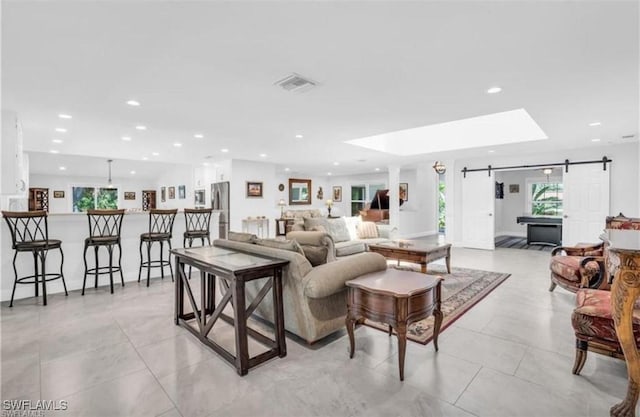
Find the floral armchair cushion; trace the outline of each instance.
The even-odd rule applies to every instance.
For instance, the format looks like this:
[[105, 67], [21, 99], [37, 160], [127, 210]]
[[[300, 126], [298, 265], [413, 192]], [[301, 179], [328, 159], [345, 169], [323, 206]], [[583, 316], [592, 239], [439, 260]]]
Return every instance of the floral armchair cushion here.
[[550, 268], [553, 273], [569, 281], [578, 282], [576, 283], [582, 282], [583, 278], [588, 282], [600, 272], [600, 265], [595, 261], [590, 261], [581, 270], [581, 263], [584, 258], [576, 256], [555, 256], [551, 258], [550, 264]]

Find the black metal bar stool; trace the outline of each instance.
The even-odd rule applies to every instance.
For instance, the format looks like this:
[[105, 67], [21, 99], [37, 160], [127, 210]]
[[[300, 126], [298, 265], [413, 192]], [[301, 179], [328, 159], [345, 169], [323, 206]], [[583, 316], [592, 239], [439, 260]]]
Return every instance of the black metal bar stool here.
[[[188, 243], [188, 247], [192, 247], [194, 239], [200, 239], [203, 247], [205, 244], [205, 238], [209, 246], [211, 245], [210, 238], [210, 222], [213, 209], [201, 208], [203, 209], [193, 209], [185, 208], [184, 210], [186, 227], [183, 236], [183, 247], [187, 247], [187, 241]], [[191, 272], [191, 266], [189, 266], [188, 278], [190, 278]]]
[[[49, 239], [48, 230], [47, 211], [41, 211], [19, 212], [1, 211], [9, 227], [12, 239], [12, 248], [14, 249], [13, 266], [15, 277], [10, 304], [12, 308], [17, 283], [18, 284], [35, 284], [35, 296], [38, 297], [39, 293], [38, 283], [42, 282], [43, 305], [47, 305], [46, 282], [61, 278], [66, 295], [68, 295], [63, 273], [64, 256], [60, 240]], [[19, 252], [32, 252], [34, 260], [34, 275], [19, 277], [15, 261]], [[46, 273], [46, 259], [50, 249], [59, 249], [61, 256], [60, 273]]]
[[[140, 264], [138, 281], [140, 283], [142, 268], [147, 268], [147, 288], [150, 283], [150, 270], [157, 267], [161, 268], [161, 275], [164, 279], [164, 267], [169, 266], [173, 282], [173, 271], [170, 258], [172, 231], [175, 217], [177, 213], [177, 209], [151, 209], [149, 213], [149, 232], [140, 235]], [[154, 242], [160, 242], [160, 260], [151, 260], [151, 247]], [[168, 247], [169, 253], [168, 260], [163, 260], [163, 246], [164, 242], [168, 242]], [[147, 246], [147, 262], [144, 261], [142, 247], [145, 242]]]
[[[125, 210], [122, 209], [118, 210], [88, 210], [87, 214], [89, 226], [89, 237], [85, 239], [83, 258], [85, 268], [83, 282], [82, 295], [84, 295], [87, 275], [92, 274], [95, 276], [94, 288], [98, 288], [98, 276], [102, 274], [109, 274], [110, 282], [110, 291], [112, 295], [114, 291], [113, 282], [113, 272], [120, 272], [122, 286], [124, 287], [124, 282], [121, 265], [122, 254], [121, 241], [121, 228]], [[109, 261], [108, 266], [100, 266], [98, 255], [100, 247], [106, 247], [109, 255]], [[95, 268], [88, 268], [86, 256], [87, 252], [90, 247], [94, 247], [95, 263]], [[117, 267], [113, 265], [113, 250], [117, 245], [119, 254]]]

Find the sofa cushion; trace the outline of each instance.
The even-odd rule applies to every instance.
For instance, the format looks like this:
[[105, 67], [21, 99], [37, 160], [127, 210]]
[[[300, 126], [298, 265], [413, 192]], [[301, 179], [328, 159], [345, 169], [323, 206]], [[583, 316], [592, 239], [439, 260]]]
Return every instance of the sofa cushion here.
[[305, 230], [304, 225], [304, 223], [294, 223], [291, 227], [291, 231], [303, 231]]
[[375, 222], [361, 222], [357, 228], [357, 234], [360, 239], [378, 238], [378, 231]]
[[352, 257], [345, 258], [316, 267], [305, 277], [306, 283], [304, 290], [304, 296], [315, 299], [327, 297], [346, 289], [345, 282], [371, 272], [375, 272], [387, 269], [387, 264], [384, 257], [375, 253], [369, 252], [359, 254]]
[[333, 219], [329, 219], [322, 217], [318, 218], [304, 218], [305, 229], [306, 231], [320, 230], [319, 227], [323, 227], [336, 243], [350, 240], [350, 236], [345, 222], [343, 218]]
[[254, 243], [258, 239], [256, 235], [254, 234], [237, 232], [229, 231], [228, 234], [228, 240], [247, 243]]
[[[563, 278], [568, 281], [581, 282], [580, 268], [580, 264], [584, 258], [575, 256], [568, 256], [559, 255], [551, 257], [550, 261], [550, 269], [552, 273]], [[599, 266], [597, 262], [593, 261], [586, 264], [585, 269], [589, 277], [595, 276], [599, 271]]]
[[358, 238], [357, 229], [358, 225], [361, 221], [361, 217], [359, 216], [353, 216], [351, 217], [344, 217], [344, 220], [348, 231], [350, 236], [350, 240], [354, 240]]
[[313, 267], [327, 263], [328, 248], [323, 246], [301, 245], [304, 255]]
[[305, 254], [302, 248], [298, 242], [294, 240], [268, 239], [256, 239], [254, 243], [257, 245], [269, 247], [277, 249], [286, 250], [299, 253], [304, 256]]
[[365, 252], [366, 250], [366, 246], [364, 242], [358, 241], [348, 241], [344, 242], [335, 243], [336, 256], [346, 256], [358, 253]]

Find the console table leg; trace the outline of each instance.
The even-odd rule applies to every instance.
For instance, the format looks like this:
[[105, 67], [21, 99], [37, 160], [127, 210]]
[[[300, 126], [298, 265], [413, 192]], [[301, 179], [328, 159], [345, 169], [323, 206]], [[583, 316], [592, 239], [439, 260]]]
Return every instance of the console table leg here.
[[350, 348], [350, 359], [353, 358], [355, 349], [354, 328], [356, 320], [353, 317], [352, 319], [348, 313], [345, 322], [347, 330], [349, 336]]
[[404, 382], [404, 366], [406, 350], [406, 324], [402, 323], [399, 323], [396, 328], [396, 332], [398, 337], [399, 361], [399, 370], [400, 380]]

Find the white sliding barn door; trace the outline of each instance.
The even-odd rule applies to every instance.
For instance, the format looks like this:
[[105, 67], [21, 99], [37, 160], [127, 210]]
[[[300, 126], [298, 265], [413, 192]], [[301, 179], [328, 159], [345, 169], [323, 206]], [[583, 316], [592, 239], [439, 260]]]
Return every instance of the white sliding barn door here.
[[610, 189], [610, 165], [603, 171], [603, 164], [586, 164], [584, 165], [570, 165], [568, 171], [563, 174], [564, 193], [563, 198], [563, 222], [562, 245], [567, 246], [572, 246], [580, 242], [597, 242], [605, 226], [605, 217], [609, 215]]
[[495, 247], [495, 232], [494, 228], [495, 222], [494, 212], [495, 206], [495, 182], [493, 170], [490, 175], [485, 171], [467, 173], [465, 178], [462, 179], [462, 246], [472, 248], [493, 250]]

